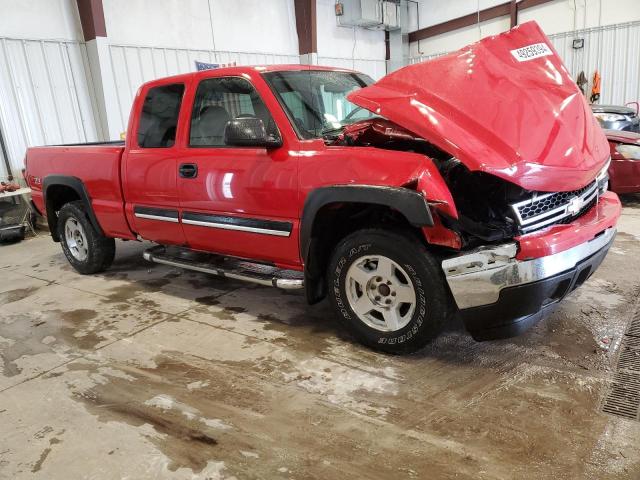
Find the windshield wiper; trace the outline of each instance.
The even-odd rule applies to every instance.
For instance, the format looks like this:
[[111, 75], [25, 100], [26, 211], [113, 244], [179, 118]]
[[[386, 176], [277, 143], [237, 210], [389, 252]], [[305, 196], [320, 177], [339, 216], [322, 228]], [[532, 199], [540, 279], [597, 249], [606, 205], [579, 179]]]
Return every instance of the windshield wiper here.
[[324, 136], [333, 132], [340, 132], [344, 129], [346, 125], [342, 125], [339, 127], [335, 127], [322, 129], [320, 133], [321, 133], [322, 136]]

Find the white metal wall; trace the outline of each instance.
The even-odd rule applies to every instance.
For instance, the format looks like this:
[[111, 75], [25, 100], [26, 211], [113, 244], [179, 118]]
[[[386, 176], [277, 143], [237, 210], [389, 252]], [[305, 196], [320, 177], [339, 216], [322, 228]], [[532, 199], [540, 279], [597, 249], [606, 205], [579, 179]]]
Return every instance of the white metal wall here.
[[[111, 45], [110, 52], [121, 118], [121, 130], [125, 131], [133, 99], [137, 90], [142, 83], [153, 79], [195, 71], [195, 61], [225, 64], [234, 62], [239, 65], [299, 64], [299, 56], [294, 54], [282, 54], [247, 52], [219, 51], [172, 48], [162, 48], [126, 45]], [[327, 57], [318, 57], [318, 64], [358, 70], [378, 79], [385, 75], [385, 60]]]
[[110, 53], [122, 124], [120, 130], [125, 131], [133, 99], [137, 90], [142, 83], [157, 78], [195, 71], [195, 61], [225, 64], [235, 62], [239, 65], [257, 65], [299, 63], [299, 55], [201, 50], [173, 48], [162, 48], [121, 45], [111, 45]]
[[[554, 47], [563, 60], [574, 80], [582, 70], [589, 80], [588, 92], [590, 93], [594, 71], [598, 70], [601, 76], [601, 93], [600, 104], [608, 104], [623, 105], [629, 102], [640, 101], [640, 22], [632, 22], [550, 35], [549, 37]], [[411, 64], [437, 57], [445, 53], [424, 56], [407, 58], [407, 63]], [[573, 38], [584, 38], [584, 49], [572, 49]]]
[[[104, 138], [99, 129], [95, 94], [84, 43], [64, 40], [41, 40], [6, 38], [0, 37], [0, 125], [4, 134], [14, 175], [23, 167], [23, 159], [27, 146], [98, 141]], [[125, 132], [133, 98], [139, 86], [146, 81], [166, 76], [195, 71], [195, 61], [226, 64], [235, 62], [239, 65], [299, 63], [299, 55], [205, 50], [121, 45], [112, 45], [109, 50], [114, 79], [103, 79], [114, 82], [118, 96], [118, 108], [120, 115], [120, 130]], [[318, 64], [359, 70], [377, 79], [385, 74], [385, 60], [319, 57]], [[5, 167], [0, 162], [0, 177], [6, 176]]]
[[[99, 136], [95, 114], [95, 100], [91, 86], [85, 47], [82, 43], [70, 41], [30, 40], [23, 39], [0, 38], [0, 121], [12, 167], [16, 174], [23, 166], [23, 159], [26, 147], [36, 145], [97, 141]], [[4, 166], [0, 166], [0, 175], [6, 175]]]
[[386, 74], [386, 62], [384, 59], [380, 60], [379, 59], [345, 58], [318, 56], [318, 65], [337, 67], [342, 68], [356, 70], [371, 76], [374, 80], [378, 80]]
[[[583, 71], [589, 80], [589, 92], [593, 75], [597, 68], [601, 76], [601, 98], [599, 103], [622, 105], [640, 99], [640, 21], [621, 24], [553, 35], [549, 37], [574, 79]], [[584, 48], [576, 50], [572, 46], [573, 38], [584, 38]]]

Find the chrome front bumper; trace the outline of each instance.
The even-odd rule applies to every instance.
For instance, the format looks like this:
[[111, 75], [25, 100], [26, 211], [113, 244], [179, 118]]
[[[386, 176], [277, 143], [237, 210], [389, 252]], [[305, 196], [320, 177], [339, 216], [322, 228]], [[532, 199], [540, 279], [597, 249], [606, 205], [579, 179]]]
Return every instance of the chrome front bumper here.
[[546, 279], [575, 268], [577, 264], [609, 245], [615, 236], [616, 228], [609, 228], [592, 240], [555, 254], [530, 260], [516, 260], [517, 244], [511, 243], [489, 248], [482, 248], [475, 251], [447, 259], [442, 262], [442, 267], [452, 294], [459, 309], [466, 309], [495, 303], [499, 300], [501, 291], [506, 288], [518, 286]]

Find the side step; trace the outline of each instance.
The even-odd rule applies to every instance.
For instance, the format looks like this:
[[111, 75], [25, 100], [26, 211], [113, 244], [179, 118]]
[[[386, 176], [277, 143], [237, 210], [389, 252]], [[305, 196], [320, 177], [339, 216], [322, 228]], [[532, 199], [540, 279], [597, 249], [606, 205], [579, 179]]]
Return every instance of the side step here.
[[148, 261], [220, 276], [233, 279], [246, 281], [258, 284], [287, 290], [300, 289], [304, 287], [303, 272], [279, 269], [273, 265], [253, 263], [235, 258], [196, 252], [186, 249], [174, 247], [155, 246], [144, 251], [143, 258]]

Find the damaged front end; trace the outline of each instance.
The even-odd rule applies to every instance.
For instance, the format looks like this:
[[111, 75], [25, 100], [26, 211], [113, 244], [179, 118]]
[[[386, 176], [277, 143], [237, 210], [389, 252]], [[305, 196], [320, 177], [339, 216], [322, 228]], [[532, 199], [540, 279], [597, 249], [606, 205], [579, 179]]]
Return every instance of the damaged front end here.
[[460, 241], [457, 243], [449, 241], [435, 243], [460, 249], [504, 241], [513, 238], [520, 233], [515, 215], [511, 205], [529, 197], [531, 193], [516, 185], [484, 172], [472, 172], [462, 162], [430, 143], [387, 119], [377, 118], [359, 122], [346, 126], [340, 134], [328, 140], [329, 145], [372, 147], [423, 154], [427, 157], [426, 161], [433, 165], [446, 185], [452, 201], [433, 201], [434, 178], [429, 181], [416, 179], [404, 186], [412, 188], [421, 188], [431, 202], [432, 210], [438, 215], [436, 228], [448, 229], [454, 232]]
[[395, 71], [375, 84], [349, 94], [348, 100], [387, 120], [376, 119], [349, 126], [334, 142], [344, 145], [359, 145], [425, 154], [424, 173], [410, 187], [422, 192], [432, 210], [435, 226], [422, 229], [428, 242], [458, 250], [443, 252], [442, 271], [467, 329], [477, 341], [519, 335], [555, 308], [562, 299], [588, 279], [602, 262], [614, 240], [621, 206], [616, 194], [607, 191], [608, 143], [581, 93], [540, 28], [532, 21], [501, 35], [490, 37], [457, 52]]
[[[422, 191], [430, 203], [437, 220], [436, 229], [447, 229], [455, 233], [460, 243], [446, 241], [433, 243], [458, 249], [468, 249], [501, 243], [555, 225], [568, 224], [582, 216], [597, 204], [599, 197], [607, 191], [608, 169], [609, 163], [605, 164], [592, 181], [577, 190], [553, 192], [529, 190], [497, 176], [481, 171], [472, 171], [461, 161], [427, 141], [386, 119], [377, 118], [348, 125], [340, 134], [327, 141], [331, 145], [371, 147], [423, 154], [427, 163], [425, 167], [433, 167], [429, 179], [415, 179], [404, 186]], [[441, 180], [447, 186], [449, 198], [440, 191], [439, 198], [435, 191]], [[435, 178], [435, 170], [440, 178]]]
[[[368, 146], [421, 153], [427, 156], [448, 188], [452, 205], [431, 204], [443, 227], [455, 231], [462, 249], [503, 242], [553, 226], [570, 223], [592, 209], [605, 190], [602, 177], [609, 154], [607, 141], [584, 98], [545, 35], [535, 22], [529, 22], [500, 35], [486, 38], [459, 51], [395, 71], [374, 84], [352, 92], [347, 97], [349, 101], [379, 117], [348, 126], [341, 135], [332, 140], [338, 144]], [[436, 182], [419, 181], [417, 187], [429, 201]]]

